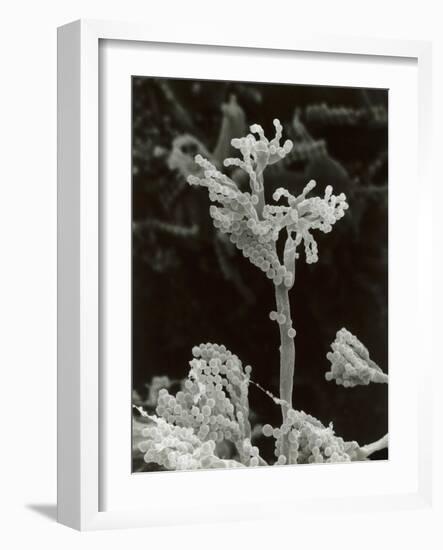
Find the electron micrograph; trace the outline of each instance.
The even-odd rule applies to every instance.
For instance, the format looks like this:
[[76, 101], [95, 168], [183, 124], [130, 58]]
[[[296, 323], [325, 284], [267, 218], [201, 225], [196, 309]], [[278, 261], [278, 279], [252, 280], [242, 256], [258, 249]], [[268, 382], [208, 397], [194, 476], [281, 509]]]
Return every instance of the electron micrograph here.
[[275, 83], [197, 80], [132, 76], [132, 473], [144, 472], [299, 465], [388, 459], [388, 90]]

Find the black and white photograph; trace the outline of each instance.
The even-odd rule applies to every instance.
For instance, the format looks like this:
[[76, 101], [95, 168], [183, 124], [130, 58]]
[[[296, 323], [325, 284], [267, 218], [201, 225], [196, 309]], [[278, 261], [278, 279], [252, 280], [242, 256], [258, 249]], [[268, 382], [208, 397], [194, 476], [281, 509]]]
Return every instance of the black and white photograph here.
[[279, 83], [197, 80], [132, 76], [132, 473], [146, 472], [337, 463], [388, 459], [388, 90]]
[[1, 37], [3, 49], [2, 124], [3, 135], [2, 286], [3, 445], [1, 549], [18, 550], [32, 548], [83, 549], [147, 548], [154, 550], [269, 550], [302, 546], [310, 550], [443, 549], [443, 478], [440, 465], [443, 454], [443, 373], [440, 348], [443, 301], [443, 187], [438, 169], [443, 138], [443, 39], [437, 2], [393, 4], [376, 0], [362, 7], [349, 0], [263, 4], [228, 0], [216, 5], [201, 0], [158, 2], [87, 0], [58, 2], [8, 2]]

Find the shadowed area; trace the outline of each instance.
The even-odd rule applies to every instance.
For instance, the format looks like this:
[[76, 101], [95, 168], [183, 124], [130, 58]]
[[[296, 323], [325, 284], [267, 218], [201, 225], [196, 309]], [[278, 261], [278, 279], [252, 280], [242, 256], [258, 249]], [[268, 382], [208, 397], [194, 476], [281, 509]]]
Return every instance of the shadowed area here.
[[27, 504], [25, 507], [30, 510], [31, 510], [44, 517], [53, 521], [57, 521], [57, 508], [56, 504]]

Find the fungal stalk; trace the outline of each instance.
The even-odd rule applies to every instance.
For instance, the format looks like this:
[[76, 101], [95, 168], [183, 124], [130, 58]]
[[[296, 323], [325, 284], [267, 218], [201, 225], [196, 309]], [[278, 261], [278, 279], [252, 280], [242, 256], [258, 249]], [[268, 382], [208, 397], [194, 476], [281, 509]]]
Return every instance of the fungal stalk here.
[[[266, 204], [264, 191], [265, 183], [264, 172], [267, 166], [277, 163], [290, 153], [293, 143], [288, 139], [281, 146], [282, 124], [274, 119], [275, 137], [270, 141], [266, 138], [262, 127], [257, 124], [250, 126], [251, 133], [245, 137], [232, 140], [231, 145], [240, 152], [241, 157], [225, 159], [224, 166], [241, 168], [249, 177], [250, 190], [242, 191], [233, 180], [219, 171], [206, 159], [199, 155], [195, 156], [195, 161], [202, 171], [203, 177], [192, 175], [188, 177], [189, 184], [208, 188], [211, 203], [210, 214], [217, 229], [228, 235], [230, 239], [251, 262], [262, 270], [275, 286], [276, 310], [271, 312], [270, 318], [278, 323], [280, 335], [280, 397], [282, 401], [283, 422], [292, 403], [295, 356], [294, 338], [296, 333], [292, 323], [289, 293], [295, 282], [295, 264], [300, 255], [298, 251], [303, 242], [307, 263], [315, 263], [318, 259], [317, 244], [311, 232], [317, 229], [325, 233], [331, 231], [333, 224], [343, 216], [348, 206], [344, 194], [336, 196], [332, 194], [332, 187], [328, 186], [323, 197], [307, 197], [317, 184], [311, 179], [300, 195], [294, 196], [283, 188], [278, 188], [273, 195], [274, 204]], [[285, 239], [283, 258], [278, 257], [277, 242], [282, 234]], [[277, 204], [283, 199], [286, 204]]]

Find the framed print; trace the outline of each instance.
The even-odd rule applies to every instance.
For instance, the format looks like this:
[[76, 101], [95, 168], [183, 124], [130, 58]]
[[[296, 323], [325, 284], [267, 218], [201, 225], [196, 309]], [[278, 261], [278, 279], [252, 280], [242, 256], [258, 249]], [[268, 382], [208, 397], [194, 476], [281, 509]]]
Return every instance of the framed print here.
[[[430, 249], [418, 246], [427, 226], [425, 202], [431, 193], [426, 175], [429, 126], [430, 47], [428, 43], [300, 37], [287, 43], [280, 39], [254, 42], [213, 37], [208, 45], [197, 37], [168, 36], [137, 25], [84, 21], [59, 28], [59, 318], [58, 453], [59, 521], [79, 530], [269, 517], [327, 509], [393, 509], [431, 505], [429, 375], [429, 335], [419, 321], [430, 306], [426, 273], [419, 269]], [[206, 506], [216, 498], [219, 507]]]

